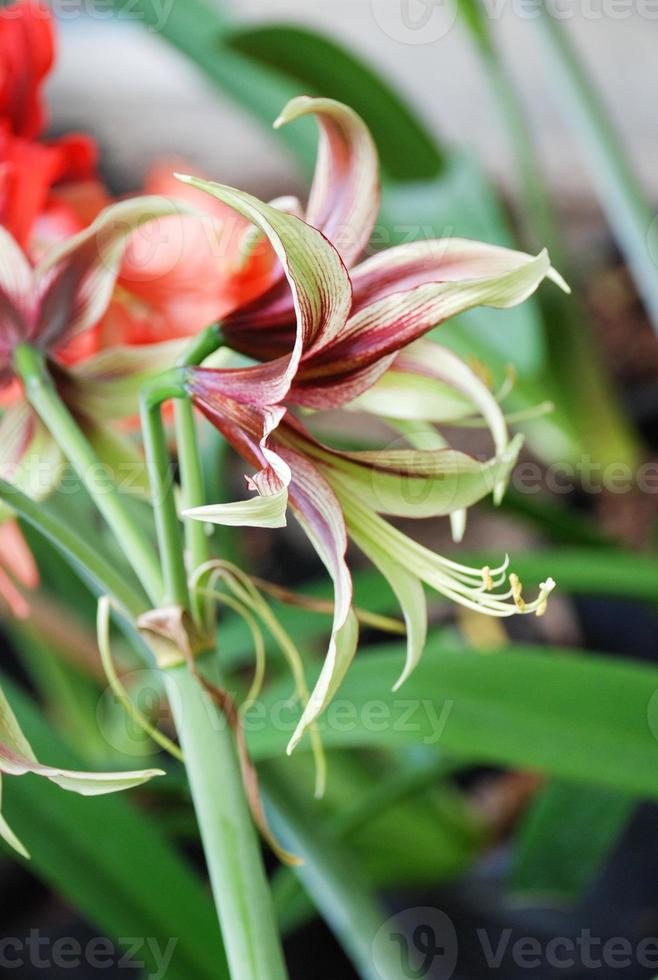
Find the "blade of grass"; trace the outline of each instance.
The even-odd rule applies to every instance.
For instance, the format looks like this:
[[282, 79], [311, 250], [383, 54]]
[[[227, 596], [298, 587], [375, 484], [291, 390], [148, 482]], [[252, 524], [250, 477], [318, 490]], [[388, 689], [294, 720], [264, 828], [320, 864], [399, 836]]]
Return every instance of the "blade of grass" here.
[[[556, 386], [554, 399], [569, 415], [584, 447], [602, 462], [626, 462], [632, 465], [637, 462], [638, 440], [625, 420], [614, 392], [612, 380], [605, 370], [584, 309], [578, 300], [578, 287], [572, 282], [574, 295], [567, 297], [561, 291], [545, 290], [538, 295], [538, 302], [549, 330], [545, 331], [552, 377]], [[501, 117], [508, 130], [521, 192], [520, 224], [525, 228], [526, 246], [531, 249], [548, 247], [554, 265], [572, 280], [569, 271], [572, 264], [555, 218], [552, 203], [542, 180], [542, 168], [529, 134], [525, 113], [514, 82], [498, 49], [495, 32], [480, 0], [463, 0], [459, 7], [462, 21], [469, 30], [481, 57], [488, 84], [498, 104]]]
[[435, 140], [413, 111], [372, 66], [340, 44], [306, 27], [275, 24], [267, 24], [230, 31], [226, 40], [228, 47], [295, 80], [300, 91], [336, 99], [347, 103], [360, 114], [368, 126], [376, 142], [383, 170], [388, 177], [402, 181], [431, 179], [437, 176], [444, 162], [442, 154]]

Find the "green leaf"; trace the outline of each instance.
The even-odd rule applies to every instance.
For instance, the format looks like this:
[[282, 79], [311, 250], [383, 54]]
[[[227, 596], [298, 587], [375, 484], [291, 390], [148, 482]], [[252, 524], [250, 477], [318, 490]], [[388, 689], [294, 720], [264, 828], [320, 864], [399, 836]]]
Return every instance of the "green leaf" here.
[[537, 8], [536, 28], [544, 42], [553, 90], [558, 93], [558, 103], [565, 113], [580, 143], [602, 206], [624, 255], [655, 330], [658, 332], [657, 222], [650, 204], [629, 164], [629, 155], [622, 145], [606, 109], [563, 27], [551, 12], [540, 3]]
[[[46, 780], [28, 776], [4, 781], [3, 806], [12, 825], [19, 829], [32, 855], [30, 870], [48, 883], [87, 918], [114, 939], [124, 936], [153, 937], [164, 951], [171, 938], [177, 941], [167, 980], [190, 980], [190, 976], [211, 980], [229, 980], [212, 906], [203, 886], [163, 838], [156, 823], [144, 817], [130, 801], [116, 796], [85, 798], [63, 792]], [[56, 757], [66, 765], [76, 766], [80, 761], [64, 746], [29, 699], [14, 686], [3, 680], [21, 725], [37, 753]], [[148, 960], [151, 952], [146, 948], [139, 954]]]
[[320, 95], [346, 103], [362, 117], [372, 134], [377, 145], [383, 170], [390, 177], [402, 181], [434, 178], [443, 164], [442, 155], [429, 131], [393, 88], [369, 65], [340, 44], [307, 28], [289, 25], [269, 24], [229, 31], [225, 43], [232, 49], [295, 80], [305, 93]]
[[[379, 888], [404, 887], [452, 879], [462, 872], [484, 843], [484, 832], [463, 797], [442, 778], [446, 765], [434, 751], [414, 749], [396, 753], [379, 753], [364, 760], [352, 752], [332, 752], [328, 761], [330, 774], [325, 795], [321, 801], [307, 801], [306, 806], [312, 808], [313, 821], [321, 824], [323, 830], [350, 852], [354, 861]], [[312, 907], [302, 894], [291, 869], [280, 868], [272, 882], [281, 928], [291, 932], [311, 915]], [[277, 767], [279, 778], [299, 786], [312, 785], [313, 774], [311, 757], [301, 753]]]
[[261, 785], [266, 796], [275, 830], [290, 849], [303, 858], [303, 863], [295, 872], [364, 980], [405, 980], [400, 966], [391, 961], [374, 965], [372, 958], [373, 939], [386, 919], [386, 911], [374, 894], [369, 881], [339, 844], [324, 833], [309, 816], [307, 801], [294, 792], [293, 787], [279, 777], [276, 771], [269, 767], [261, 773]]
[[571, 902], [577, 901], [594, 880], [627, 823], [634, 808], [634, 800], [628, 796], [600, 789], [554, 780], [539, 793], [524, 816], [517, 835], [510, 885], [513, 891], [528, 896]]
[[[647, 721], [651, 700], [658, 686], [658, 669], [590, 654], [519, 646], [504, 652], [487, 655], [444, 647], [440, 639], [429, 641], [424, 658], [400, 691], [390, 694], [405, 653], [400, 647], [358, 656], [344, 679], [340, 694], [318, 722], [325, 746], [390, 747], [416, 743], [434, 744], [463, 764], [490, 764], [526, 768], [623, 791], [638, 796], [658, 797], [658, 744]], [[289, 685], [270, 690], [265, 700], [265, 719], [278, 717], [279, 725], [261, 722], [251, 725], [246, 720], [252, 755], [261, 759], [282, 754], [290, 728], [294, 727], [298, 709], [276, 714], [276, 706], [289, 697]]]
[[[575, 434], [596, 460], [603, 463], [623, 461], [634, 467], [638, 461], [638, 440], [624, 416], [601, 360], [600, 353], [586, 311], [578, 299], [579, 289], [576, 285], [573, 299], [554, 293], [542, 293], [538, 300], [545, 324], [550, 325], [546, 336], [551, 376], [555, 385], [554, 400], [562, 408], [562, 423], [571, 422]], [[518, 180], [520, 201], [517, 210], [526, 246], [532, 249], [543, 246], [548, 248], [556, 265], [562, 272], [571, 274], [568, 249], [562, 239], [552, 203], [542, 178], [542, 162], [535, 152], [526, 113], [513, 77], [499, 48], [498, 38], [481, 0], [464, 0], [459, 6], [459, 13], [472, 35], [502, 120], [508, 131], [511, 151]]]
[[[124, 17], [128, 14], [167, 41], [184, 54], [239, 105], [249, 110], [268, 130], [283, 106], [292, 98], [299, 95], [299, 84], [285, 74], [265, 67], [229, 48], [225, 43], [234, 26], [223, 12], [203, 0], [187, 0], [183, 3], [172, 3], [163, 18], [160, 8], [149, 0], [134, 0], [127, 11], [122, 0], [113, 0], [117, 13]], [[306, 125], [281, 130], [278, 137], [295, 155], [307, 174], [312, 173], [315, 159], [316, 136], [311, 121]]]
[[123, 576], [90, 544], [67, 523], [61, 519], [50, 501], [35, 502], [7, 481], [0, 479], [0, 499], [25, 521], [37, 530], [61, 551], [86, 580], [91, 582], [96, 590], [114, 596], [125, 609], [137, 615], [144, 610], [139, 594]]

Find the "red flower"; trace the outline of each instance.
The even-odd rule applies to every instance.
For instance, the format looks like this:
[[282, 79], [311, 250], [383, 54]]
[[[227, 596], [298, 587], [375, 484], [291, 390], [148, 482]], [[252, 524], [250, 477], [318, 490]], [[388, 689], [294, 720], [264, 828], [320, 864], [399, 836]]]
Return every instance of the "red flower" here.
[[51, 15], [47, 6], [31, 0], [19, 0], [0, 9], [0, 116], [10, 124], [10, 129], [15, 135], [30, 139], [39, 135], [44, 127], [45, 112], [41, 99], [41, 87], [52, 66], [54, 58], [54, 41]]

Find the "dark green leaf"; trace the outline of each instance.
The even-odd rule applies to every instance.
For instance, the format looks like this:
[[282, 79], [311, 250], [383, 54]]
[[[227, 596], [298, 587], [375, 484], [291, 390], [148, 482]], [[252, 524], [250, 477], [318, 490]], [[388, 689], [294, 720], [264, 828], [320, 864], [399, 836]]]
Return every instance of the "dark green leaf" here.
[[232, 31], [226, 40], [230, 48], [297, 81], [300, 92], [333, 98], [348, 104], [360, 114], [370, 129], [377, 145], [383, 169], [387, 176], [403, 182], [435, 178], [442, 165], [442, 157], [434, 140], [423, 124], [392, 87], [367, 63], [336, 42], [309, 29], [297, 26], [269, 24]]
[[570, 902], [576, 901], [593, 882], [627, 823], [633, 810], [634, 801], [627, 796], [595, 788], [559, 781], [552, 781], [537, 796], [524, 817], [518, 832], [510, 885], [515, 892]]
[[[333, 703], [319, 721], [326, 746], [377, 746], [382, 748], [407, 744], [434, 744], [464, 764], [490, 764], [533, 769], [642, 796], [658, 797], [658, 743], [650, 726], [658, 683], [658, 669], [595, 655], [525, 647], [488, 655], [445, 648], [436, 639], [430, 642], [419, 666], [396, 695], [391, 692], [405, 654], [400, 646], [380, 652], [363, 652], [354, 662]], [[253, 757], [262, 759], [283, 754], [299, 712], [290, 706], [290, 683], [270, 691], [257, 719], [246, 720]]]

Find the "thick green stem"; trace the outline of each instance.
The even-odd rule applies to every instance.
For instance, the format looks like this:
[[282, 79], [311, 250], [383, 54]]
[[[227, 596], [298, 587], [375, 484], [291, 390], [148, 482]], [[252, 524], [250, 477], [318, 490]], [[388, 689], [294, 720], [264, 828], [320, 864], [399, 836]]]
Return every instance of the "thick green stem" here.
[[246, 799], [233, 736], [223, 715], [219, 713], [187, 667], [181, 666], [166, 671], [167, 689], [186, 763], [187, 772], [207, 861], [214, 898], [218, 911], [232, 980], [286, 980], [287, 975], [276, 925], [272, 899], [264, 868], [258, 840]]
[[118, 490], [60, 397], [47, 371], [42, 353], [26, 345], [18, 345], [14, 355], [14, 367], [24, 386], [27, 398], [64, 453], [105, 519], [152, 600], [156, 600], [162, 592], [162, 578], [155, 550], [148, 538], [134, 521], [126, 508]]
[[182, 388], [176, 385], [175, 378], [168, 390], [148, 387], [141, 398], [141, 424], [152, 498], [165, 589], [160, 597], [160, 605], [176, 605], [188, 610], [190, 606], [181, 534], [175, 500], [173, 478], [160, 407], [165, 397], [182, 395]]
[[[167, 690], [180, 740], [230, 968], [232, 980], [285, 980], [287, 976], [278, 934], [272, 898], [264, 868], [259, 843], [247, 802], [233, 734], [224, 715], [215, 707], [186, 663], [165, 670]], [[166, 600], [189, 610], [190, 604], [169, 458], [160, 413], [161, 403], [168, 398], [184, 399], [185, 391], [179, 372], [173, 372], [153, 383], [142, 395], [142, 426], [166, 588]], [[183, 479], [190, 482], [188, 499], [202, 490], [193, 416], [183, 414], [182, 442], [178, 447]], [[209, 655], [199, 658], [199, 669], [214, 667]]]
[[[188, 398], [176, 400], [175, 411], [175, 425], [180, 475], [182, 505], [185, 509], [201, 506], [206, 502], [203, 470], [199, 453], [193, 407]], [[209, 556], [208, 541], [203, 523], [192, 519], [184, 519], [185, 543], [191, 570], [196, 569], [207, 561]], [[220, 324], [213, 324], [201, 333], [179, 362], [182, 367], [199, 364], [222, 344]], [[204, 604], [201, 596], [191, 596], [192, 612], [198, 623], [203, 624]]]

